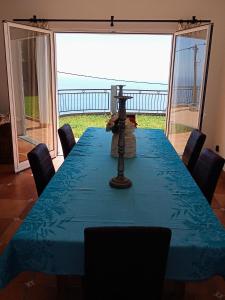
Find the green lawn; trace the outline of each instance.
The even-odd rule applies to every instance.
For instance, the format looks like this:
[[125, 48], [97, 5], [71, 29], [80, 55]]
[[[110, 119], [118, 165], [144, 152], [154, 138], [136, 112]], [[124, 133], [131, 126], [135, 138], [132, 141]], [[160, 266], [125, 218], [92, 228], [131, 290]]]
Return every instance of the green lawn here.
[[[81, 115], [76, 115], [61, 117], [59, 119], [59, 127], [66, 123], [70, 124], [73, 130], [75, 137], [79, 138], [88, 127], [98, 127], [105, 128], [107, 122], [109, 118], [109, 114], [102, 115], [86, 114]], [[139, 128], [154, 128], [161, 129], [165, 130], [165, 116], [151, 115], [136, 115], [136, 120]], [[32, 118], [39, 119], [39, 111], [38, 96], [25, 96], [25, 111], [26, 115]]]
[[185, 125], [181, 124], [177, 123], [179, 124], [172, 125], [171, 131], [173, 132], [180, 133], [190, 132], [195, 128]]
[[[86, 128], [91, 127], [98, 127], [105, 128], [107, 120], [110, 119], [108, 115], [75, 115], [71, 116], [59, 117], [59, 126], [61, 126], [66, 123], [70, 124], [73, 130], [75, 137], [80, 137], [86, 129]], [[140, 115], [137, 115], [137, 118], [138, 128], [152, 128], [165, 129], [165, 116]]]
[[29, 118], [39, 119], [39, 109], [38, 96], [26, 96], [24, 97], [25, 105], [25, 112], [26, 116], [31, 117]]

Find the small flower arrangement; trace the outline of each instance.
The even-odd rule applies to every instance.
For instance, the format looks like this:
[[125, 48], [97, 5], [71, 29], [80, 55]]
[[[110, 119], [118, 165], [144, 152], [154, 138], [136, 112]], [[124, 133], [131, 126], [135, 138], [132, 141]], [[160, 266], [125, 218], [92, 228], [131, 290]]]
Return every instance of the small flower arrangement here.
[[116, 114], [112, 114], [110, 119], [108, 121], [106, 125], [106, 131], [112, 131], [113, 133], [117, 133], [119, 130], [118, 121], [119, 123], [119, 118], [118, 113], [114, 113]]
[[[136, 139], [134, 134], [134, 130], [137, 126], [137, 124], [135, 120], [135, 115], [127, 115], [127, 117], [125, 121], [125, 130], [124, 134], [125, 142], [125, 148], [124, 157], [127, 158], [131, 158], [136, 156]], [[106, 131], [112, 131], [113, 133], [111, 147], [111, 156], [114, 157], [118, 157], [118, 153], [119, 125], [119, 117], [117, 113], [111, 116], [106, 125]]]
[[[119, 120], [119, 118], [118, 113], [114, 113], [108, 121], [106, 125], [106, 131], [112, 131], [114, 133], [118, 133], [119, 129], [119, 124], [118, 126]], [[127, 115], [127, 117], [125, 121], [125, 134], [134, 130], [137, 126], [137, 124], [135, 120], [135, 115]]]

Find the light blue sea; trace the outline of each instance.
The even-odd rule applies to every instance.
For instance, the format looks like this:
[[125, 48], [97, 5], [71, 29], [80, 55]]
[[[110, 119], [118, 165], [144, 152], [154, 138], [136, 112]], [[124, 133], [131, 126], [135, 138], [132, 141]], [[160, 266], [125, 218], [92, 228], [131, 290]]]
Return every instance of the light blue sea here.
[[[110, 90], [112, 85], [124, 85], [124, 91], [129, 90], [165, 91], [166, 92], [168, 88], [167, 84], [133, 82], [102, 79], [70, 75], [58, 73], [58, 95], [59, 111], [60, 115], [79, 113], [102, 112], [110, 112], [110, 102], [109, 93], [87, 92], [88, 89], [95, 89]], [[133, 98], [127, 101], [127, 111], [162, 113], [165, 111], [167, 103], [167, 95], [159, 96], [159, 93], [154, 93], [154, 95], [148, 97], [132, 93]], [[149, 96], [152, 92], [146, 92]], [[82, 90], [80, 91], [72, 91], [74, 90]]]
[[167, 90], [168, 88], [168, 84], [166, 83], [138, 83], [125, 81], [100, 79], [87, 77], [77, 76], [73, 75], [69, 75], [58, 73], [58, 90], [65, 89], [110, 89], [112, 84], [113, 85], [120, 85], [120, 84], [124, 85], [124, 89], [150, 90]]

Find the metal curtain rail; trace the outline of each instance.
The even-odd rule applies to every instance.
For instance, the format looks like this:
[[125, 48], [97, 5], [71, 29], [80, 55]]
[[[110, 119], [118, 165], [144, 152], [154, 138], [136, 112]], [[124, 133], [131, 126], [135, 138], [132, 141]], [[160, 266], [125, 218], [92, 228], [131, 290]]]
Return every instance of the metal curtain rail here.
[[152, 19], [115, 19], [112, 15], [110, 19], [50, 19], [38, 18], [34, 15], [32, 18], [26, 19], [14, 19], [14, 21], [22, 22], [22, 21], [34, 23], [41, 22], [43, 23], [48, 22], [91, 22], [102, 23], [109, 22], [110, 26], [114, 26], [114, 23], [186, 23], [190, 24], [205, 23], [209, 23], [212, 21], [210, 20], [199, 20], [195, 17], [197, 16], [192, 16], [192, 19], [188, 19], [184, 20], [180, 19]]

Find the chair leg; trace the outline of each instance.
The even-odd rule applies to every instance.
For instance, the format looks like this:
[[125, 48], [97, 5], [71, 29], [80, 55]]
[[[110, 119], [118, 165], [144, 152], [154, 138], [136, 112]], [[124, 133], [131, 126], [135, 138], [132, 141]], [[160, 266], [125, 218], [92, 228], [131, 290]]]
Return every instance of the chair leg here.
[[[81, 276], [71, 275], [58, 275], [56, 276], [57, 284], [57, 300], [62, 300], [73, 299], [82, 300], [84, 299], [83, 286], [83, 279]], [[72, 299], [71, 297], [72, 294]]]
[[68, 291], [66, 281], [67, 283], [67, 276], [65, 275], [58, 275], [56, 276], [57, 280], [57, 300], [66, 300], [68, 297]]
[[185, 282], [181, 281], [180, 281], [169, 280], [165, 281], [164, 287], [163, 300], [183, 300], [185, 296]]

